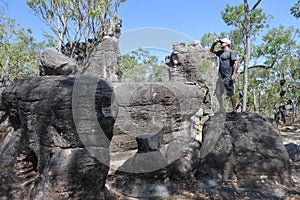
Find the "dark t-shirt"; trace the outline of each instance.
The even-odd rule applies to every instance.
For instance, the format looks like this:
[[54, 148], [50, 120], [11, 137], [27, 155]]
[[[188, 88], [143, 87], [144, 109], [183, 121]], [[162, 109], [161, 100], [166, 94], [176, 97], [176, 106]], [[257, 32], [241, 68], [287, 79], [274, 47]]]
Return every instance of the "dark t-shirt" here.
[[234, 66], [234, 61], [238, 60], [237, 59], [237, 51], [231, 50], [223, 51], [225, 50], [218, 50], [220, 51], [215, 51], [215, 53], [219, 58], [219, 72], [222, 78], [231, 76], [233, 74]]

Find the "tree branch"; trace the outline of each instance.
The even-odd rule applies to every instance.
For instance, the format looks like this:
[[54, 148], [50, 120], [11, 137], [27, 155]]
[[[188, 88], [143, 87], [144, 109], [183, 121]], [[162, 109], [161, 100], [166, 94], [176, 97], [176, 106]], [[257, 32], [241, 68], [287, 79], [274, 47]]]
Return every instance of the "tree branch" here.
[[267, 65], [253, 65], [255, 66], [251, 66], [247, 69], [260, 68], [269, 69], [273, 67], [272, 65], [267, 66], [269, 65], [265, 66]]
[[250, 12], [251, 14], [261, 2], [261, 0], [258, 0], [253, 7]]
[[[261, 68], [268, 69], [273, 68], [273, 67], [275, 63], [274, 61], [271, 65], [256, 65], [248, 67], [248, 69]], [[242, 74], [245, 72], [243, 71], [241, 72], [239, 73]]]
[[248, 0], [244, 0], [244, 9], [245, 13], [248, 13], [249, 11], [249, 7]]

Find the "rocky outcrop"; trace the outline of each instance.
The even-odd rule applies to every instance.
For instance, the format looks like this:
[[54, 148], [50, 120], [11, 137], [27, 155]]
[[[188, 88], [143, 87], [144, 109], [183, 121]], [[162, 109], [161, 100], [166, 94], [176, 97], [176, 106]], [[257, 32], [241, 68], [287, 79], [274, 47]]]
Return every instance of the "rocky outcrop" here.
[[[119, 199], [130, 199], [130, 197], [143, 198], [185, 199], [268, 199], [299, 198], [299, 191], [293, 184], [293, 180], [291, 174], [291, 164], [289, 160], [288, 154], [281, 140], [272, 124], [265, 118], [255, 113], [218, 113], [210, 117], [204, 126], [203, 133], [203, 144], [196, 140], [184, 143], [184, 147], [180, 147], [180, 153], [175, 161], [168, 163], [167, 155], [162, 148], [158, 151], [160, 144], [159, 134], [149, 135], [137, 136], [138, 146], [138, 151], [131, 157], [113, 174], [109, 178], [107, 184], [111, 191], [121, 194]], [[154, 171], [140, 171], [151, 168]], [[127, 170], [135, 168], [133, 171]]]
[[40, 76], [53, 75], [74, 75], [80, 73], [80, 69], [75, 60], [68, 57], [59, 52], [50, 49], [46, 49], [42, 54], [40, 60], [39, 71], [40, 69]]
[[212, 117], [206, 122], [202, 133], [204, 140], [201, 149], [202, 158], [197, 174], [199, 180], [218, 180], [225, 182], [235, 180], [240, 186], [249, 187], [253, 186], [279, 183], [288, 186], [292, 184], [291, 175], [291, 169], [288, 154], [276, 130], [272, 124], [264, 118], [257, 114], [253, 113], [228, 113], [225, 118], [225, 114], [219, 114]]
[[113, 37], [105, 36], [100, 42], [99, 44], [95, 46], [93, 50], [87, 59], [86, 58], [87, 61], [84, 67], [85, 69], [84, 74], [95, 74], [100, 75], [101, 78], [110, 81], [114, 82], [116, 81], [120, 81], [122, 74], [121, 70], [118, 65], [118, 62], [121, 55], [119, 51], [118, 44], [119, 39], [117, 37]]
[[205, 48], [200, 45], [199, 41], [194, 41], [189, 44], [181, 43], [174, 43], [171, 55], [166, 57], [165, 62], [170, 68], [170, 80], [182, 80], [192, 82], [197, 82], [209, 84], [209, 80], [214, 80], [217, 75], [214, 71], [214, 67], [216, 66], [216, 62], [215, 55], [210, 53], [208, 48]]
[[100, 199], [104, 199], [106, 194], [104, 186], [109, 167], [109, 148], [114, 120], [114, 115], [111, 108], [112, 88], [106, 82], [94, 77], [61, 77], [51, 76], [26, 79], [13, 83], [3, 91], [2, 101], [9, 115], [9, 122], [10, 126], [0, 146], [0, 199], [11, 199]]
[[114, 136], [111, 147], [113, 151], [126, 151], [138, 148], [135, 139], [137, 135], [162, 133], [164, 144], [169, 143], [175, 138], [182, 137], [191, 137], [191, 125], [192, 127], [191, 117], [200, 109], [202, 93], [196, 85], [188, 85], [181, 82], [144, 83], [128, 82], [114, 83], [114, 89], [118, 105], [118, 116], [114, 128]]
[[209, 48], [205, 47], [206, 48], [202, 47], [199, 41], [193, 41], [189, 44], [183, 43], [174, 43], [171, 54], [165, 58], [165, 62], [169, 68], [169, 76], [171, 81], [181, 81], [186, 83], [198, 85], [200, 90], [203, 94], [200, 100], [202, 104], [196, 115], [192, 117], [193, 125], [193, 135], [197, 135], [197, 139], [201, 140], [201, 132], [204, 122], [208, 119], [208, 115], [209, 115], [218, 110], [218, 105], [216, 97], [214, 93], [218, 74], [215, 55], [209, 52]]
[[47, 76], [85, 74], [97, 75], [101, 78], [112, 82], [116, 81], [120, 81], [122, 73], [118, 65], [118, 62], [121, 55], [120, 54], [118, 45], [119, 41], [120, 33], [121, 21], [115, 24], [111, 24], [105, 31], [99, 40], [92, 39], [88, 39], [88, 41], [84, 42], [79, 41], [66, 44], [62, 50], [62, 53], [54, 50], [46, 49], [41, 56], [40, 63], [39, 67], [41, 76]]
[[[3, 129], [7, 132], [0, 144], [0, 199], [115, 199], [106, 190], [105, 183], [114, 192], [124, 195], [143, 198], [153, 197], [172, 199], [176, 192], [188, 185], [193, 188], [191, 194], [178, 199], [203, 199], [207, 193], [214, 198], [234, 199], [260, 197], [260, 199], [273, 198], [282, 198], [287, 192], [287, 187], [278, 189], [276, 183], [291, 187], [291, 172], [288, 154], [273, 126], [265, 118], [253, 113], [222, 113], [210, 115], [214, 109], [212, 97], [207, 91], [213, 91], [216, 76], [214, 58], [198, 43], [194, 42], [189, 45], [179, 43], [174, 45], [172, 54], [168, 59], [168, 65], [173, 69], [171, 78], [172, 82], [156, 83], [144, 83], [116, 82], [112, 84], [93, 76], [55, 76], [55, 74], [69, 75], [78, 72], [77, 68], [65, 61], [55, 62], [56, 70], [42, 74], [54, 75], [26, 79], [13, 83], [1, 93], [0, 109], [3, 113]], [[103, 46], [98, 46], [93, 54], [90, 67], [85, 73], [97, 74], [108, 80], [119, 80], [120, 75], [116, 63], [119, 53], [115, 51], [118, 36], [111, 32], [112, 38], [104, 37]], [[111, 160], [118, 164], [116, 169], [111, 168], [109, 182], [107, 177]], [[252, 190], [253, 185], [262, 188], [258, 193]], [[196, 135], [202, 132], [202, 124], [206, 120], [201, 138]], [[46, 63], [54, 61], [49, 56]], [[266, 187], [268, 193], [263, 192]]]

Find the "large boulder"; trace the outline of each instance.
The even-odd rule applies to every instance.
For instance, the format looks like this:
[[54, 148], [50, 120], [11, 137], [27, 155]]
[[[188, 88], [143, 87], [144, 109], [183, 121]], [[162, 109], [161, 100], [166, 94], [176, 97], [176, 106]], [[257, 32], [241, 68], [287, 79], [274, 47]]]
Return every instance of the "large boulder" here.
[[174, 138], [178, 136], [185, 137], [191, 137], [191, 133], [190, 130], [192, 125], [191, 118], [199, 109], [201, 102], [202, 93], [196, 85], [188, 85], [181, 82], [144, 83], [128, 82], [114, 83], [114, 89], [118, 105], [118, 116], [114, 128], [114, 135], [113, 142], [112, 151], [115, 147], [119, 147], [115, 150], [132, 150], [137, 148], [137, 144], [135, 141], [135, 137], [139, 135], [160, 133], [163, 137], [164, 144], [169, 143]]
[[121, 82], [119, 83], [114, 83], [114, 91], [116, 99], [118, 103], [118, 115], [114, 127], [114, 136], [111, 143], [110, 149], [112, 153], [112, 168], [116, 169], [134, 154], [138, 146], [136, 141], [136, 137], [148, 134], [159, 134], [163, 137], [162, 147], [162, 151], [168, 162], [171, 163], [179, 157], [183, 149], [191, 140], [192, 134], [191, 130], [193, 125], [191, 118], [199, 109], [201, 105], [201, 100], [202, 94], [200, 89], [195, 85], [184, 84], [183, 82], [171, 82], [153, 83]]
[[0, 199], [45, 199], [49, 200], [66, 199], [105, 199], [105, 182], [109, 167], [109, 147], [113, 132], [112, 131], [115, 114], [111, 109], [112, 95], [113, 90], [111, 86], [97, 77], [82, 76], [78, 77], [62, 77], [53, 76], [25, 79], [13, 83], [4, 90], [2, 96], [2, 101], [8, 112], [10, 126], [4, 138], [0, 144]]
[[48, 49], [46, 49], [42, 54], [40, 59], [40, 63], [39, 67], [40, 73], [41, 76], [52, 75], [50, 76], [61, 75], [72, 75], [80, 73], [80, 69], [75, 60], [68, 57], [61, 53], [54, 50]]
[[211, 117], [205, 124], [203, 130], [203, 143], [200, 151], [202, 159], [197, 173], [200, 180], [218, 180], [226, 182], [235, 180], [240, 185], [250, 187], [260, 185], [279, 183], [287, 186], [291, 185], [291, 168], [289, 160], [289, 156], [274, 126], [266, 119], [255, 113], [227, 113], [226, 115], [221, 113]]

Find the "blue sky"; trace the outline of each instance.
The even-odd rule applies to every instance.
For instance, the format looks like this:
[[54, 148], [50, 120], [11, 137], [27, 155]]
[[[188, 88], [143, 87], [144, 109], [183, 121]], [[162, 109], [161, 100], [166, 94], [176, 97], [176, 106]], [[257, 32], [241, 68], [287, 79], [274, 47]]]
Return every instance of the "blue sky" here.
[[[232, 27], [229, 27], [222, 21], [220, 12], [224, 10], [226, 4], [235, 5], [244, 3], [242, 0], [174, 0], [128, 0], [119, 8], [119, 15], [123, 22], [122, 32], [124, 33], [133, 29], [149, 27], [157, 27], [176, 31], [185, 35], [194, 40], [199, 40], [204, 33], [211, 32], [229, 31]], [[8, 0], [8, 7], [6, 11], [6, 15], [11, 18], [15, 18], [23, 27], [32, 29], [37, 42], [43, 40], [43, 32], [49, 29], [42, 23], [38, 17], [34, 16], [26, 5], [25, 0]], [[276, 27], [280, 25], [288, 26], [293, 25], [299, 28], [299, 20], [292, 16], [289, 10], [297, 0], [263, 0], [259, 7], [264, 9], [267, 14], [271, 14], [275, 18], [270, 21], [270, 28]], [[252, 6], [257, 0], [249, 0], [249, 4]]]
[[[225, 8], [226, 4], [235, 5], [242, 4], [243, 0], [189, 0], [185, 1], [181, 0], [152, 0], [148, 1], [142, 0], [128, 0], [120, 9], [119, 15], [124, 21], [124, 30], [129, 29], [146, 26], [155, 27], [157, 26], [176, 30], [190, 36], [195, 39], [199, 39], [205, 32], [219, 32], [231, 29], [222, 21], [220, 12]], [[269, 23], [276, 26], [282, 24], [287, 26], [290, 25], [297, 25], [297, 20], [291, 14], [289, 10], [297, 0], [263, 0], [259, 7], [264, 9], [266, 13], [273, 15], [274, 19]], [[249, 0], [250, 5], [254, 4], [255, 0]]]

